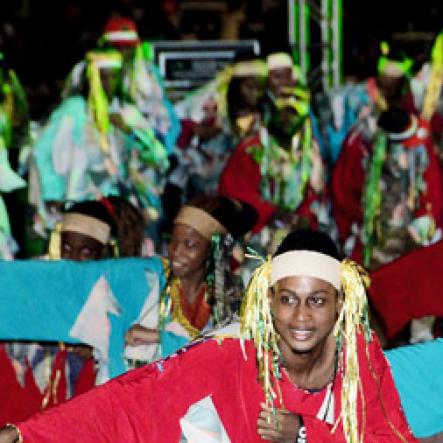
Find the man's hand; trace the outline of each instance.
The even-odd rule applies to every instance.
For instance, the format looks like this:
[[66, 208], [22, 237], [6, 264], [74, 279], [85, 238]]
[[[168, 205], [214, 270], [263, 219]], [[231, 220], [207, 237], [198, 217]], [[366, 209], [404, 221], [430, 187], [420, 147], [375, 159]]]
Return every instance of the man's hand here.
[[127, 345], [134, 346], [149, 344], [159, 343], [160, 339], [160, 335], [158, 331], [154, 329], [150, 329], [140, 325], [136, 324], [131, 327], [125, 334], [125, 341]]
[[276, 409], [275, 414], [264, 404], [262, 404], [262, 408], [257, 423], [257, 431], [262, 439], [278, 443], [294, 443], [298, 435], [301, 420], [299, 416], [284, 409]]

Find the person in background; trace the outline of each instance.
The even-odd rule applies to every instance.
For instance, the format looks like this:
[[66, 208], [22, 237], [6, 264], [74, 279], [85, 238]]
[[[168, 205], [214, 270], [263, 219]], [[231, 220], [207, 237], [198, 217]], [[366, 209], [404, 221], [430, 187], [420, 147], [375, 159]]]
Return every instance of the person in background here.
[[221, 174], [238, 141], [258, 131], [262, 122], [262, 113], [261, 104], [264, 91], [266, 75], [266, 67], [263, 61], [252, 55], [240, 53], [236, 58], [233, 66], [225, 68], [213, 81], [191, 94], [176, 105], [177, 112], [182, 117], [182, 132], [178, 144], [180, 149], [177, 153], [177, 164], [170, 172], [163, 200], [166, 211], [166, 226], [170, 225], [176, 214], [177, 208], [186, 201], [199, 194], [216, 194]]
[[424, 64], [420, 70], [411, 81], [411, 110], [426, 120], [429, 121], [433, 138], [439, 150], [440, 161], [443, 157], [443, 31], [437, 35], [431, 53], [431, 58], [430, 62]]
[[[167, 281], [166, 287], [161, 294], [151, 298], [140, 316], [140, 322], [129, 329], [126, 335], [126, 340], [131, 349], [126, 354], [132, 359], [146, 361], [159, 356], [165, 356], [170, 354], [205, 330], [221, 325], [230, 320], [238, 311], [242, 289], [241, 279], [232, 267], [235, 260], [233, 256], [236, 249], [236, 242], [249, 231], [256, 219], [256, 214], [253, 208], [227, 198], [217, 196], [211, 197], [201, 196], [195, 198], [181, 208], [173, 224], [172, 235], [168, 245], [168, 261], [165, 266]], [[150, 307], [158, 306], [153, 316]]]
[[[344, 252], [363, 264], [372, 271], [380, 268], [418, 248], [429, 245], [441, 238], [441, 230], [443, 219], [443, 203], [441, 191], [443, 184], [443, 176], [427, 123], [404, 110], [392, 107], [380, 115], [375, 136], [368, 139], [363, 131], [357, 126], [347, 138], [332, 177], [332, 190], [333, 210]], [[391, 346], [415, 340], [422, 335], [433, 337], [427, 320], [420, 326], [421, 320], [416, 320], [397, 336], [385, 341], [385, 326], [381, 323], [377, 326], [378, 312], [374, 309], [373, 324], [385, 346]]]
[[[268, 254], [294, 226], [303, 224], [315, 227], [325, 224], [324, 187], [325, 181], [323, 165], [318, 145], [313, 137], [309, 114], [309, 95], [306, 90], [293, 87], [285, 90], [287, 94], [275, 98], [268, 127], [262, 127], [259, 133], [242, 141], [236, 148], [225, 167], [220, 180], [219, 191], [222, 195], [248, 202], [258, 211], [259, 218], [252, 232], [262, 234], [259, 243]], [[281, 233], [276, 236], [277, 229]]]
[[119, 51], [109, 50], [90, 51], [86, 56], [87, 67], [83, 81], [83, 93], [65, 98], [59, 107], [53, 113], [35, 144], [33, 154], [37, 171], [39, 189], [34, 191], [34, 203], [44, 224], [52, 229], [51, 210], [65, 200], [94, 199], [109, 195], [117, 195], [132, 199], [151, 221], [159, 218], [161, 211], [159, 196], [162, 190], [162, 180], [169, 165], [167, 151], [157, 138], [149, 122], [138, 112], [137, 108], [121, 98], [122, 63], [123, 59]]
[[380, 47], [381, 54], [377, 64], [377, 74], [360, 83], [349, 83], [329, 91], [324, 96], [316, 95], [315, 106], [315, 118], [313, 122], [314, 130], [319, 141], [323, 158], [331, 171], [338, 160], [343, 144], [351, 129], [358, 125], [361, 131], [365, 132], [367, 138], [371, 138], [376, 130], [378, 116], [392, 106], [396, 106], [404, 109], [408, 108], [406, 97], [409, 89], [409, 81], [413, 65], [413, 60], [407, 57], [401, 49], [391, 48], [387, 42], [381, 42]]
[[[37, 412], [59, 404], [76, 395], [86, 391], [95, 385], [95, 366], [91, 348], [83, 345], [69, 346], [64, 344], [10, 342], [2, 344], [0, 349], [1, 369], [1, 387], [3, 399], [8, 404], [8, 408], [0, 408], [0, 423], [25, 419]], [[54, 260], [60, 259], [80, 261], [101, 259], [114, 254], [118, 249], [113, 240], [116, 228], [112, 215], [106, 205], [97, 201], [86, 201], [73, 204], [63, 215], [62, 221], [51, 237], [48, 254], [48, 258]]]
[[[25, 205], [23, 201], [23, 192], [27, 182], [14, 171], [19, 171], [19, 154], [29, 141], [29, 112], [27, 98], [15, 71], [8, 64], [3, 53], [0, 52], [0, 258], [12, 259], [19, 250], [23, 249], [25, 228], [24, 224], [25, 216]], [[15, 218], [13, 225], [10, 224], [8, 213], [15, 213]]]
[[[117, 50], [123, 56], [122, 71], [122, 98], [131, 103], [141, 112], [155, 132], [156, 136], [165, 147], [169, 155], [173, 153], [180, 130], [180, 125], [173, 107], [166, 94], [161, 75], [157, 67], [152, 60], [152, 48], [148, 42], [142, 42], [138, 32], [136, 24], [132, 19], [117, 15], [109, 17], [104, 27], [103, 32], [98, 42], [98, 46], [102, 48], [111, 48]], [[62, 94], [63, 98], [78, 94], [82, 86], [82, 78], [86, 69], [86, 63], [84, 60], [77, 63], [73, 68], [66, 81]]]

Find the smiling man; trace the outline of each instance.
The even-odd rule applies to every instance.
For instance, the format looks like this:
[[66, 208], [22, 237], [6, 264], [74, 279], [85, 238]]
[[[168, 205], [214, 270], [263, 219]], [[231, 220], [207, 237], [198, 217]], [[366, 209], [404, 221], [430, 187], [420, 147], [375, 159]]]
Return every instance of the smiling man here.
[[15, 427], [11, 425], [0, 433], [0, 443], [9, 443], [20, 434], [27, 443], [44, 441], [49, 443], [61, 441], [86, 443], [100, 441], [151, 442], [226, 442], [251, 443], [269, 441], [283, 443], [367, 442], [372, 443], [415, 442], [404, 417], [390, 370], [376, 339], [368, 329], [364, 271], [351, 261], [340, 262], [335, 246], [329, 237], [320, 232], [294, 231], [286, 237], [273, 259], [262, 266], [256, 271], [246, 294], [242, 312], [243, 337], [229, 336], [226, 330], [218, 332], [215, 339], [207, 338], [182, 349], [172, 356], [131, 372], [66, 404]]

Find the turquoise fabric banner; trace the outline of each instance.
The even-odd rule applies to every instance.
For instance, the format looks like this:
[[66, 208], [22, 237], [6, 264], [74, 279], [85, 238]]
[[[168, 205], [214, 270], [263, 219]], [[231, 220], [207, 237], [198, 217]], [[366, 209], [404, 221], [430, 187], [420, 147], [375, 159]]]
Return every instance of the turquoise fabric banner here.
[[109, 377], [114, 377], [126, 371], [126, 365], [123, 358], [124, 346], [124, 333], [138, 317], [145, 301], [150, 294], [153, 287], [163, 288], [165, 284], [162, 262], [159, 257], [144, 259], [124, 259], [81, 262], [32, 260], [0, 261], [0, 340], [19, 341], [25, 340], [76, 343], [82, 342], [90, 345], [102, 353], [102, 357], [107, 363]]

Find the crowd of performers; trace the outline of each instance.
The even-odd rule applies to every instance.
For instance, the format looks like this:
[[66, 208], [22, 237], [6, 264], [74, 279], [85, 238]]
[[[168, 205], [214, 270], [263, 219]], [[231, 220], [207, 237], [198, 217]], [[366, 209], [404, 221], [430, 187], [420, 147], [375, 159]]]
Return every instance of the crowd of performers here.
[[316, 107], [303, 74], [286, 52], [269, 53], [264, 59], [242, 52], [211, 81], [173, 104], [168, 98], [148, 44], [140, 40], [133, 20], [111, 16], [98, 43], [69, 72], [59, 103], [43, 125], [30, 121], [25, 93], [14, 70], [0, 56], [0, 276], [2, 299], [0, 310], [0, 426], [0, 442], [178, 442], [384, 442], [443, 441], [443, 311], [438, 280], [443, 254], [443, 33], [437, 36], [429, 61], [417, 71], [412, 59], [383, 43], [375, 77], [324, 92]]

